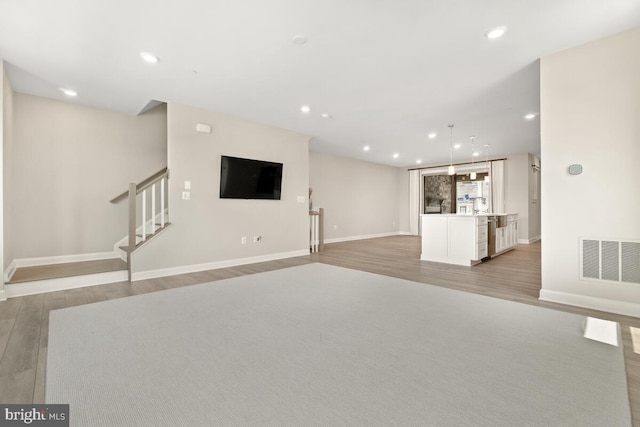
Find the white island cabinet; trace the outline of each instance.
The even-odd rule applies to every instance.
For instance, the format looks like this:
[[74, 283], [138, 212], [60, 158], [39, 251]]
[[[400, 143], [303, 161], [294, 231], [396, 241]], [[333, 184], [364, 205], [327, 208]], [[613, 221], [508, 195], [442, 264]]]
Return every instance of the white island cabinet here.
[[503, 227], [497, 228], [496, 233], [495, 251], [497, 255], [514, 248], [517, 244], [518, 236], [518, 214], [507, 214], [504, 222]]
[[463, 215], [450, 214], [436, 215], [424, 214], [422, 218], [422, 249], [421, 260], [447, 263], [470, 266], [479, 263], [484, 258], [488, 256], [488, 237], [487, 216]]

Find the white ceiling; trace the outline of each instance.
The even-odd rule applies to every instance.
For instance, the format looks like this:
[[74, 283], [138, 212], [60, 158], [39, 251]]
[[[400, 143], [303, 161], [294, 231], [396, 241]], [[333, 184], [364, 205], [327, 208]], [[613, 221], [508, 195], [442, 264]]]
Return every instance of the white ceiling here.
[[[590, 41], [640, 26], [640, 0], [267, 0], [89, 0], [1, 0], [0, 5], [0, 58], [8, 63], [9, 76], [16, 91], [64, 100], [60, 87], [75, 89], [79, 95], [70, 102], [136, 114], [151, 100], [174, 101], [220, 111], [312, 135], [311, 149], [397, 166], [415, 166], [417, 158], [428, 164], [449, 163], [449, 123], [454, 123], [454, 140], [466, 144], [454, 153], [454, 163], [471, 160], [470, 135], [476, 135], [476, 146], [490, 144], [490, 156], [526, 151], [540, 153], [539, 117], [527, 122], [522, 116], [539, 112], [539, 58]], [[504, 38], [487, 40], [486, 31], [501, 24], [509, 28]], [[140, 51], [153, 52], [161, 61], [153, 66], [140, 61]], [[308, 38], [306, 45], [294, 44], [291, 38], [300, 33]], [[304, 115], [298, 108], [307, 103], [312, 111]], [[433, 141], [426, 137], [431, 131], [439, 133]], [[322, 119], [320, 113], [331, 113], [332, 119]], [[371, 145], [370, 152], [363, 152], [363, 145]]]

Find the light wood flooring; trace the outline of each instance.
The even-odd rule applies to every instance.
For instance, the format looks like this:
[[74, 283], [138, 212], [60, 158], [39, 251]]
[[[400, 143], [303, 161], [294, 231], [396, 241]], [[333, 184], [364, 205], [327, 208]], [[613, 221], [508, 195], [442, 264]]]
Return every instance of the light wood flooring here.
[[118, 258], [110, 259], [46, 265], [27, 267], [21, 267], [16, 269], [9, 283], [19, 283], [24, 282], [58, 278], [116, 271], [127, 270], [127, 263]]
[[48, 293], [11, 299], [0, 304], [0, 403], [40, 403], [44, 401], [44, 385], [48, 337], [48, 315], [50, 310], [147, 293], [315, 262], [319, 262], [500, 298], [523, 303], [616, 321], [621, 325], [632, 415], [635, 425], [640, 426], [640, 355], [633, 352], [629, 325], [640, 329], [640, 319], [539, 301], [538, 296], [541, 282], [540, 261], [540, 243], [519, 246], [514, 250], [474, 267], [466, 267], [420, 261], [420, 239], [413, 236], [396, 236], [383, 238], [327, 244], [323, 253], [301, 257], [135, 282], [131, 284], [124, 282]]

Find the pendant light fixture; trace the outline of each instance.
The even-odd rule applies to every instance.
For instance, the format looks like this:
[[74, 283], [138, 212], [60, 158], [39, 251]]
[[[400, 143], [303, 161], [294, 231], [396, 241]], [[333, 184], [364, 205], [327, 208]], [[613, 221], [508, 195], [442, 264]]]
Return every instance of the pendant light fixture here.
[[[471, 163], [473, 169], [474, 163], [474, 158], [475, 154], [474, 145], [475, 136], [470, 136], [472, 152], [472, 161]], [[477, 175], [475, 171], [472, 171], [470, 174], [470, 178], [471, 180], [475, 180], [477, 177]]]
[[450, 129], [450, 164], [448, 168], [448, 175], [455, 175], [455, 169], [452, 163], [453, 143], [453, 130], [454, 124], [447, 125]]
[[485, 164], [487, 168], [488, 174], [484, 177], [484, 181], [486, 182], [490, 182], [490, 168], [488, 160], [489, 144], [485, 144], [484, 146], [485, 152]]

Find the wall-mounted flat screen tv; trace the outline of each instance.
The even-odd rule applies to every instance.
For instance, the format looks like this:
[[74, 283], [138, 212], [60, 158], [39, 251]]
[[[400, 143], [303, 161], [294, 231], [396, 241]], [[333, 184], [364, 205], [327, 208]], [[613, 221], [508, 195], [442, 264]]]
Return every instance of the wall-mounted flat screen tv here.
[[279, 163], [225, 156], [221, 156], [221, 162], [220, 185], [220, 198], [231, 199], [264, 199], [281, 200], [281, 189], [283, 164]]

